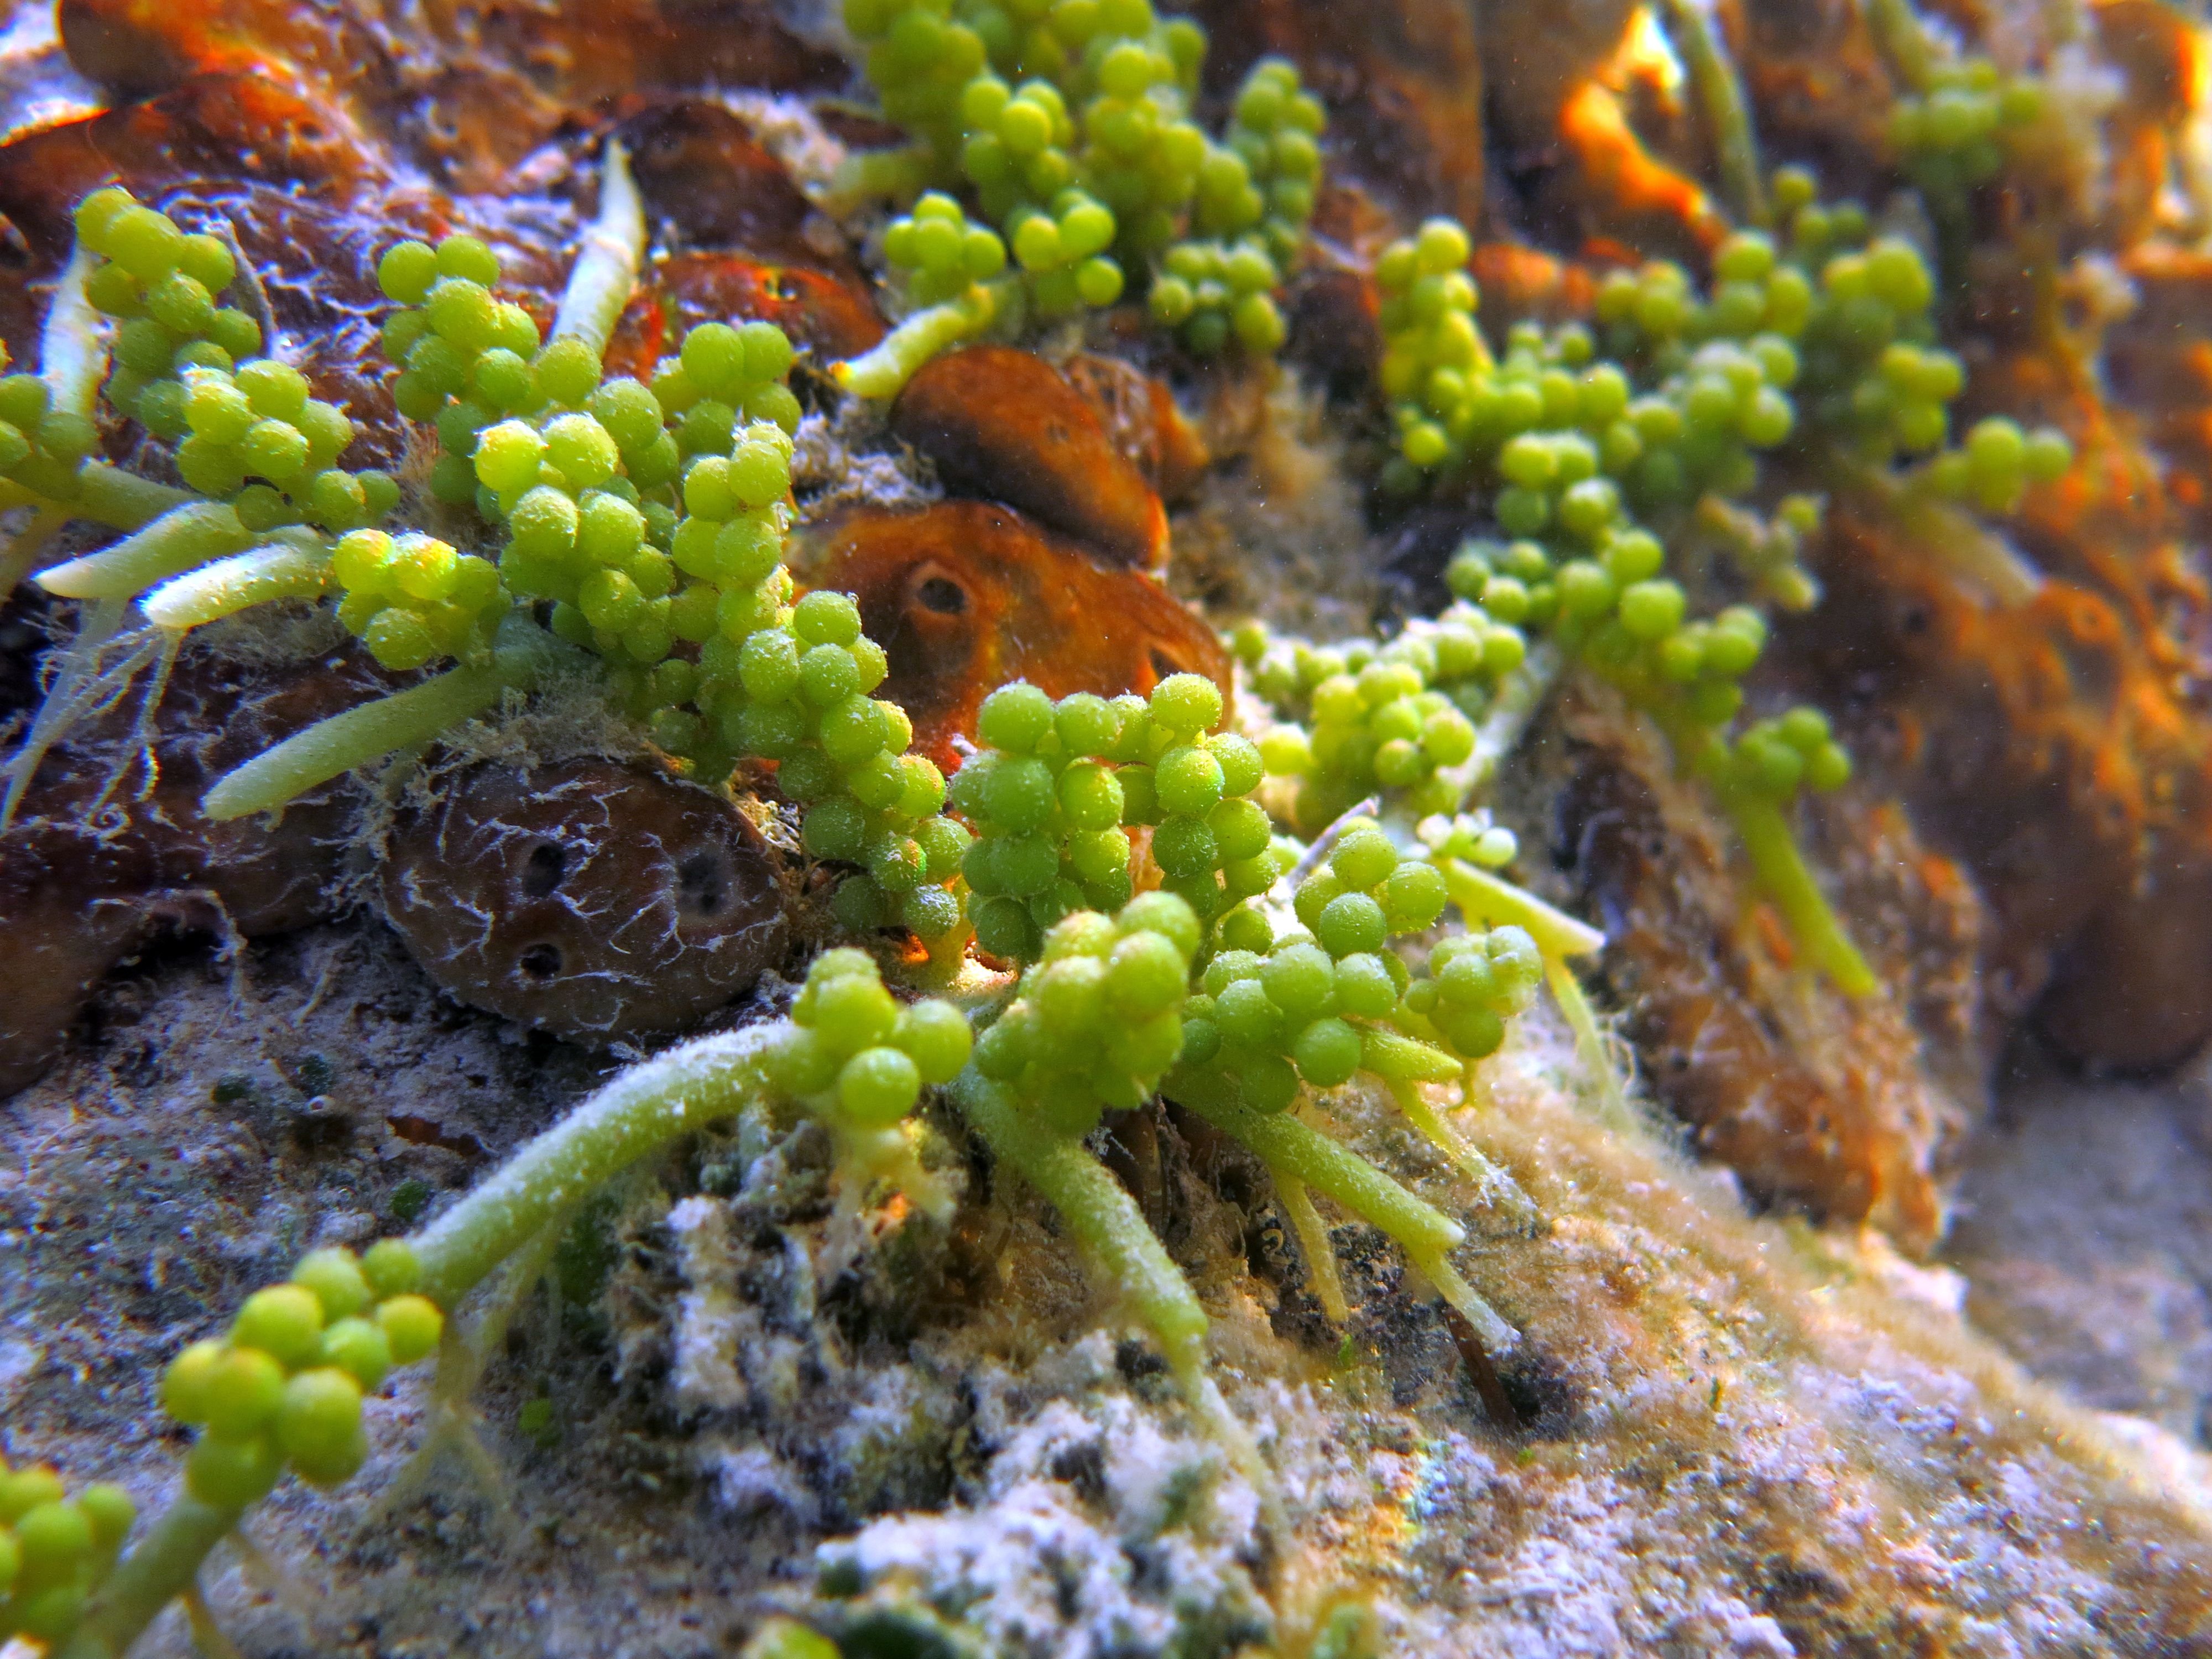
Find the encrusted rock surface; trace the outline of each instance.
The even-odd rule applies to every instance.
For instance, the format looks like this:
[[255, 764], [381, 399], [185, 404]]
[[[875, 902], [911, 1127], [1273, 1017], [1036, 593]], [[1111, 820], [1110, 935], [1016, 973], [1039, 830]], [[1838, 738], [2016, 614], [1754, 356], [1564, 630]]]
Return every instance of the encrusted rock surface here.
[[[1224, 1656], [1271, 1632], [1280, 1652], [1345, 1606], [1366, 1607], [1394, 1650], [1436, 1654], [2191, 1653], [2212, 1644], [2212, 1491], [2185, 1438], [2188, 1379], [2117, 1390], [2050, 1343], [2030, 1359], [2104, 1406], [2157, 1417], [2104, 1419], [2031, 1382], [1962, 1320], [1957, 1275], [1906, 1265], [1875, 1236], [1747, 1219], [1728, 1181], [1585, 1116], [1565, 1036], [1540, 1020], [1496, 1066], [1497, 1111], [1458, 1120], [1548, 1218], [1532, 1231], [1504, 1225], [1390, 1114], [1351, 1096], [1331, 1102], [1341, 1130], [1478, 1230], [1459, 1263], [1527, 1334], [1499, 1372], [1516, 1425], [1493, 1419], [1447, 1324], [1380, 1242], [1339, 1225], [1355, 1317], [1340, 1338], [1317, 1316], [1291, 1237], [1250, 1166], [1164, 1123], [1151, 1144], [1164, 1237], [1204, 1292], [1227, 1394], [1276, 1471], [1280, 1533], [1090, 1285], [1049, 1213], [1020, 1189], [969, 1177], [952, 1224], [830, 1205], [824, 1145], [749, 1119], [641, 1172], [597, 1206], [529, 1303], [478, 1401], [497, 1490], [450, 1456], [392, 1489], [425, 1428], [422, 1377], [372, 1407], [370, 1468], [331, 1498], [286, 1488], [251, 1529], [275, 1569], [226, 1557], [210, 1583], [216, 1614], [247, 1653], [687, 1655], [720, 1652], [768, 1607], [801, 1608], [867, 1652]], [[108, 992], [100, 1034], [5, 1110], [0, 1383], [15, 1455], [52, 1455], [158, 1499], [177, 1468], [150, 1398], [161, 1358], [312, 1243], [365, 1237], [441, 1200], [592, 1085], [594, 1061], [444, 1000], [381, 928], [361, 920], [248, 948], [234, 975], [198, 954], [169, 955]], [[2105, 1141], [2109, 1106], [2045, 1082], [2036, 1120], [2076, 1124], [2075, 1149]], [[2209, 1251], [2207, 1217], [2166, 1211], [2158, 1233], [2168, 1255]], [[1974, 1306], [2021, 1282], [1962, 1240]], [[2041, 1273], [2111, 1276], [2049, 1238]], [[1995, 1227], [2000, 1168], [1978, 1166], [1968, 1185]], [[2107, 1345], [2135, 1343], [2136, 1320], [2106, 1314]], [[148, 1651], [186, 1651], [174, 1614]], [[2160, 1328], [2174, 1355], [2187, 1352], [2186, 1319]], [[941, 1142], [928, 1154], [951, 1173], [966, 1155]]]

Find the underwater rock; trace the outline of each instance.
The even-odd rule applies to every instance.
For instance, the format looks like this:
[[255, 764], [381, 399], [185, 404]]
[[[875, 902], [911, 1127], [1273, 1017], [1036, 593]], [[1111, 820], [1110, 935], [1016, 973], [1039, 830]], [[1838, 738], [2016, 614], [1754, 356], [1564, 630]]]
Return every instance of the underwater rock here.
[[600, 1043], [687, 1028], [749, 991], [763, 970], [781, 962], [790, 936], [776, 863], [753, 823], [716, 794], [649, 770], [595, 759], [529, 768], [486, 762], [460, 773], [429, 803], [404, 813], [391, 836], [380, 878], [386, 914], [427, 972], [459, 1000], [559, 1035]]
[[254, 667], [196, 649], [176, 667], [140, 752], [133, 697], [56, 749], [0, 842], [0, 1097], [19, 1089], [43, 1072], [103, 977], [125, 957], [170, 926], [247, 939], [289, 931], [337, 912], [337, 887], [358, 813], [359, 785], [344, 779], [295, 800], [280, 817], [251, 817], [212, 823], [200, 814], [198, 799], [210, 781], [276, 741], [386, 689], [383, 676], [358, 653], [331, 659], [331, 672], [309, 675]]
[[945, 354], [925, 366], [904, 387], [890, 412], [890, 432], [931, 462], [950, 494], [1004, 501], [1050, 528], [1085, 544], [1108, 560], [1140, 570], [1155, 571], [1166, 562], [1168, 529], [1162, 501], [1137, 467], [1114, 445], [1093, 406], [1052, 366], [1032, 353], [987, 344]]
[[1792, 981], [1786, 931], [1759, 905], [1746, 913], [1728, 874], [1727, 842], [1697, 799], [1672, 779], [1668, 766], [1599, 708], [1570, 718], [1569, 729], [1583, 744], [1559, 809], [1560, 830], [1584, 903], [1607, 921], [1607, 963], [1653, 1091], [1695, 1132], [1699, 1150], [1733, 1168], [1753, 1194], [1826, 1217], [1875, 1224], [1914, 1254], [1931, 1249], [1942, 1232], [1947, 1186], [1963, 1134], [1980, 1114], [1987, 1056], [1977, 987], [1980, 915], [1972, 886], [1917, 847], [1902, 818], [1892, 817], [1886, 848], [1869, 824], [1845, 838], [1864, 873], [1850, 893], [1856, 933], [1892, 997], [1858, 999]]

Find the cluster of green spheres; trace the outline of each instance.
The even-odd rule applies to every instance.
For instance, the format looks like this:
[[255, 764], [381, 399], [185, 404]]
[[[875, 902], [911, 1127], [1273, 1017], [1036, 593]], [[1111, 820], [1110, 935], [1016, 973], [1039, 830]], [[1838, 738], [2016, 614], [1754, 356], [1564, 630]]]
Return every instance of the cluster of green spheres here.
[[46, 1464], [13, 1468], [0, 1458], [0, 1641], [22, 1636], [40, 1644], [59, 1644], [74, 1631], [88, 1599], [112, 1567], [136, 1516], [136, 1504], [121, 1487], [107, 1483], [91, 1485], [70, 1497], [58, 1474]]
[[1782, 717], [1758, 721], [1744, 731], [1729, 750], [1722, 776], [1723, 785], [1778, 802], [1788, 801], [1802, 787], [1824, 793], [1840, 787], [1850, 776], [1851, 766], [1848, 753], [1834, 740], [1828, 720], [1820, 710], [1802, 705]]
[[[1223, 920], [1218, 948], [1206, 965], [1199, 994], [1185, 1006], [1186, 1040], [1180, 1066], [1194, 1073], [1217, 1074], [1232, 1084], [1248, 1107], [1270, 1114], [1288, 1108], [1301, 1085], [1334, 1088], [1364, 1069], [1394, 1077], [1406, 1073], [1408, 1044], [1389, 1029], [1400, 1018], [1401, 999], [1414, 983], [1389, 939], [1423, 932], [1438, 921], [1449, 902], [1443, 878], [1425, 859], [1404, 859], [1387, 837], [1370, 822], [1346, 832], [1331, 850], [1328, 863], [1300, 883], [1293, 900], [1298, 926], [1279, 932], [1259, 909], [1242, 908]], [[1449, 1061], [1414, 1066], [1416, 1075], [1456, 1071]]]
[[1186, 902], [1170, 893], [1153, 892], [1133, 897], [1113, 916], [1088, 909], [1072, 910], [1045, 931], [1037, 960], [1024, 970], [1015, 999], [978, 1041], [975, 1060], [982, 1076], [1013, 1085], [1024, 1104], [1059, 1133], [1079, 1139], [1096, 1127], [1105, 1109], [1133, 1109], [1147, 1101], [1187, 1046], [1184, 1019], [1192, 963], [1203, 939], [1200, 921]]
[[396, 1238], [380, 1242], [359, 1258], [342, 1246], [314, 1250], [301, 1261], [288, 1282], [258, 1291], [243, 1304], [226, 1337], [188, 1346], [170, 1364], [161, 1383], [161, 1402], [173, 1417], [201, 1431], [185, 1462], [185, 1490], [198, 1501], [222, 1510], [240, 1510], [267, 1493], [288, 1465], [313, 1486], [335, 1486], [356, 1473], [367, 1455], [362, 1402], [395, 1367], [419, 1361], [436, 1349], [443, 1332], [443, 1313], [418, 1291], [422, 1268], [411, 1246]]
[[482, 557], [460, 554], [449, 544], [416, 532], [394, 535], [363, 528], [343, 535], [331, 551], [331, 574], [340, 591], [339, 617], [382, 666], [396, 671], [416, 669], [442, 657], [476, 657], [489, 647], [491, 629], [511, 604], [495, 565]]
[[1204, 921], [1273, 884], [1285, 866], [1265, 811], [1248, 798], [1264, 775], [1257, 747], [1239, 734], [1217, 731], [1224, 709], [1219, 688], [1205, 677], [1182, 673], [1160, 681], [1147, 698], [1074, 694], [1056, 702], [1025, 682], [1002, 688], [984, 701], [978, 721], [982, 747], [953, 777], [949, 802], [977, 831], [963, 862], [978, 945], [991, 955], [1022, 962], [1036, 958], [1045, 930], [1076, 909], [1115, 910], [1131, 898], [1133, 830], [1150, 829], [1150, 854], [1165, 886]]
[[1165, 248], [1147, 301], [1155, 322], [1177, 331], [1185, 345], [1199, 356], [1212, 356], [1234, 342], [1253, 356], [1271, 356], [1285, 340], [1287, 328], [1273, 298], [1304, 246], [1321, 179], [1324, 112], [1319, 100], [1303, 89], [1295, 67], [1281, 58], [1263, 58], [1247, 74], [1223, 143], [1207, 151], [1198, 172], [1189, 237]]
[[1527, 642], [1518, 629], [1462, 606], [1432, 622], [1417, 622], [1386, 645], [1359, 639], [1320, 648], [1250, 626], [1237, 632], [1231, 645], [1249, 671], [1254, 689], [1283, 720], [1259, 741], [1267, 773], [1298, 780], [1291, 820], [1304, 833], [1315, 833], [1368, 795], [1384, 790], [1418, 816], [1454, 810], [1462, 792], [1452, 783], [1451, 772], [1468, 762], [1476, 746], [1476, 726], [1498, 679], [1522, 663]]
[[902, 195], [919, 185], [969, 187], [1001, 244], [994, 256], [982, 234], [933, 193], [890, 228], [884, 252], [917, 306], [945, 305], [1011, 261], [1035, 314], [1048, 319], [1115, 303], [1131, 270], [1152, 264], [1151, 313], [1201, 356], [1236, 343], [1257, 355], [1273, 353], [1286, 332], [1274, 295], [1304, 243], [1320, 181], [1323, 111], [1286, 61], [1265, 58], [1249, 73], [1222, 140], [1211, 139], [1190, 116], [1206, 41], [1188, 19], [1159, 20], [1148, 0], [847, 0], [844, 15], [886, 113], [914, 137], [910, 149], [856, 157], [850, 175], [860, 186]]
[[1976, 56], [1934, 66], [1928, 87], [1898, 98], [1891, 111], [1887, 137], [1903, 171], [1923, 191], [1940, 202], [1954, 199], [1966, 189], [1996, 178], [2006, 164], [2009, 147], [2040, 121], [2049, 103], [2044, 86], [2034, 77], [2008, 75], [1988, 58]]
[[[48, 386], [39, 375], [25, 373], [0, 377], [0, 477], [51, 500], [66, 501], [75, 497], [80, 489], [78, 472], [98, 443], [98, 433], [92, 422], [76, 412], [53, 406]], [[0, 346], [0, 369], [8, 364], [4, 344]]]
[[902, 1005], [882, 983], [876, 961], [863, 951], [841, 947], [817, 957], [791, 1011], [791, 1029], [769, 1056], [770, 1079], [781, 1091], [855, 1133], [890, 1129], [915, 1107], [923, 1086], [946, 1084], [967, 1064], [972, 1040], [969, 1021], [953, 1005], [939, 1000], [924, 999]]
[[338, 535], [377, 522], [398, 505], [399, 487], [380, 471], [349, 471], [337, 465], [356, 433], [343, 409], [316, 398], [299, 370], [264, 356], [259, 325], [245, 312], [217, 303], [240, 275], [230, 246], [212, 234], [185, 234], [166, 214], [139, 204], [118, 185], [87, 196], [76, 212], [79, 246], [98, 257], [85, 282], [88, 301], [118, 323], [105, 395], [116, 410], [137, 420], [152, 436], [175, 444], [175, 466], [187, 485], [206, 496], [231, 501], [244, 528], [255, 534], [303, 522]]
[[902, 275], [908, 298], [918, 306], [933, 306], [962, 295], [975, 283], [990, 280], [1005, 270], [1007, 256], [1004, 240], [988, 225], [972, 222], [956, 199], [940, 191], [929, 191], [917, 200], [910, 214], [896, 218], [885, 230], [882, 251], [887, 265]]

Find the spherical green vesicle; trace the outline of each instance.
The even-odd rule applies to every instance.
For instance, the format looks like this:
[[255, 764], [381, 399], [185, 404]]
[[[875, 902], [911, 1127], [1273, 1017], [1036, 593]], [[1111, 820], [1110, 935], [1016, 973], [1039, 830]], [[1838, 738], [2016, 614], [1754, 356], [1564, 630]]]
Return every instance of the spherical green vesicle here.
[[237, 1439], [206, 1433], [196, 1442], [185, 1462], [185, 1485], [191, 1496], [212, 1508], [223, 1510], [241, 1510], [267, 1494], [283, 1472], [283, 1460], [271, 1436], [264, 1433]]
[[1024, 681], [1000, 687], [985, 698], [979, 710], [977, 732], [982, 742], [1013, 755], [1027, 754], [1055, 725], [1055, 709], [1045, 692]]
[[313, 1251], [301, 1261], [290, 1276], [291, 1282], [312, 1291], [319, 1304], [325, 1322], [344, 1320], [367, 1306], [372, 1299], [371, 1288], [354, 1254], [338, 1246]]
[[362, 1390], [374, 1390], [388, 1374], [393, 1363], [390, 1340], [381, 1328], [368, 1318], [349, 1317], [340, 1320], [325, 1331], [319, 1358], [322, 1364], [336, 1367], [351, 1375]]
[[234, 1438], [255, 1434], [268, 1422], [281, 1401], [287, 1369], [271, 1354], [258, 1347], [233, 1346], [210, 1370], [205, 1382], [204, 1419], [212, 1433]]
[[915, 1060], [898, 1048], [876, 1045], [861, 1050], [845, 1063], [837, 1075], [838, 1102], [848, 1116], [865, 1127], [881, 1127], [899, 1121], [916, 1103], [922, 1079]]
[[423, 242], [403, 241], [387, 250], [379, 262], [377, 275], [380, 286], [386, 297], [404, 305], [419, 305], [438, 277], [438, 260], [434, 251]]
[[913, 1059], [922, 1083], [939, 1085], [951, 1081], [966, 1063], [972, 1048], [973, 1033], [967, 1018], [952, 1004], [929, 998], [902, 1008], [890, 1038], [892, 1044]]
[[263, 1289], [247, 1298], [234, 1320], [230, 1334], [234, 1344], [262, 1351], [289, 1368], [307, 1363], [318, 1351], [325, 1317], [321, 1304], [313, 1291], [300, 1285], [283, 1285]]
[[545, 459], [560, 471], [572, 490], [579, 492], [598, 487], [613, 477], [621, 461], [616, 441], [602, 425], [589, 414], [575, 413], [557, 416], [544, 427]]
[[73, 1576], [94, 1547], [94, 1534], [90, 1520], [75, 1503], [57, 1501], [41, 1504], [27, 1511], [14, 1522], [14, 1543], [19, 1557], [17, 1584], [19, 1595], [33, 1592]]
[[1196, 674], [1180, 673], [1169, 676], [1153, 689], [1149, 702], [1151, 718], [1164, 729], [1188, 736], [1211, 731], [1221, 719], [1223, 705], [1220, 690], [1211, 679]]
[[423, 1358], [436, 1348], [443, 1334], [443, 1315], [436, 1304], [422, 1296], [410, 1292], [387, 1297], [376, 1305], [374, 1321], [388, 1340], [395, 1364], [406, 1365]]
[[286, 1382], [276, 1419], [276, 1440], [281, 1450], [307, 1478], [319, 1484], [332, 1484], [351, 1474], [359, 1462], [351, 1456], [361, 1430], [362, 1394], [361, 1383], [350, 1372], [335, 1366], [320, 1366], [298, 1373]]

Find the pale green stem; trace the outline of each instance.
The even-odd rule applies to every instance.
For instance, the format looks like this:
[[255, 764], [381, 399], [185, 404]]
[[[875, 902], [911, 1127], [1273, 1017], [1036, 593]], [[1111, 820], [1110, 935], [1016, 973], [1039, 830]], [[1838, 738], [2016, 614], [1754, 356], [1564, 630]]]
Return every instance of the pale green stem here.
[[92, 419], [95, 414], [98, 392], [107, 367], [109, 347], [108, 325], [89, 301], [85, 283], [99, 261], [87, 249], [76, 246], [51, 298], [41, 337], [40, 378], [46, 384], [52, 409]]
[[1468, 921], [1492, 927], [1509, 923], [1527, 931], [1547, 958], [1595, 953], [1605, 946], [1603, 933], [1511, 884], [1462, 860], [1442, 857], [1434, 861], [1446, 880], [1448, 891]]
[[873, 401], [889, 401], [925, 363], [950, 347], [979, 334], [992, 325], [1012, 289], [1012, 278], [1000, 278], [990, 283], [974, 285], [963, 295], [923, 309], [907, 318], [872, 349], [857, 357], [834, 364], [831, 371], [842, 386], [854, 395]]
[[1864, 997], [1878, 990], [1879, 981], [1848, 935], [1806, 864], [1780, 805], [1765, 797], [1741, 788], [1721, 789], [1720, 800], [1737, 829], [1761, 886], [1780, 910], [1791, 935], [1813, 963], [1848, 996]]
[[1512, 1212], [1516, 1220], [1525, 1224], [1536, 1219], [1536, 1207], [1511, 1175], [1462, 1138], [1423, 1093], [1420, 1085], [1409, 1081], [1389, 1081], [1388, 1086], [1401, 1113], [1463, 1174], [1474, 1182], [1486, 1201]]
[[27, 574], [50, 542], [68, 522], [67, 510], [49, 505], [33, 506], [30, 520], [12, 539], [4, 553], [0, 553], [0, 601], [4, 601]]
[[258, 538], [243, 526], [228, 503], [197, 501], [172, 508], [143, 529], [109, 547], [53, 567], [37, 576], [38, 584], [58, 597], [82, 599], [131, 599], [159, 583], [216, 559], [238, 553], [254, 545]]
[[1937, 63], [1937, 52], [1909, 0], [1865, 0], [1865, 15], [1877, 46], [1893, 71], [1906, 90], [1915, 94], [1925, 94], [1932, 84]]
[[1519, 1341], [1517, 1333], [1451, 1267], [1447, 1254], [1466, 1237], [1462, 1229], [1373, 1165], [1289, 1114], [1261, 1115], [1243, 1107], [1211, 1079], [1178, 1073], [1164, 1089], [1172, 1098], [1243, 1143], [1276, 1174], [1286, 1174], [1317, 1190], [1395, 1239], [1413, 1265], [1474, 1327], [1492, 1352], [1507, 1352]]
[[587, 1101], [523, 1147], [495, 1173], [410, 1239], [422, 1268], [422, 1292], [447, 1309], [522, 1245], [616, 1175], [679, 1136], [737, 1113], [767, 1093], [763, 1061], [772, 1043], [788, 1034], [790, 1027], [779, 1020], [696, 1040], [619, 1073]]
[[[102, 687], [106, 677], [97, 672], [99, 655], [119, 629], [130, 607], [127, 599], [98, 600], [81, 618], [77, 635], [62, 654], [59, 667], [22, 744], [0, 769], [9, 781], [4, 797], [0, 797], [0, 833], [11, 824], [30, 784], [55, 744], [81, 720], [104, 707]], [[127, 665], [131, 674], [142, 664], [136, 659]]]
[[120, 1560], [94, 1595], [76, 1632], [59, 1653], [59, 1659], [121, 1659], [170, 1601], [190, 1589], [207, 1554], [237, 1525], [244, 1510], [209, 1506], [186, 1494], [179, 1497], [161, 1515], [148, 1534]]
[[1887, 511], [1901, 539], [2003, 605], [2016, 606], [2033, 601], [2045, 585], [2045, 577], [2008, 538], [1987, 527], [1978, 517], [1935, 493], [1924, 482], [1924, 473], [1911, 473], [1901, 481], [1882, 469], [1832, 458], [1825, 468], [1837, 489], [1850, 491]]
[[1155, 1236], [1131, 1195], [1081, 1144], [1055, 1133], [1024, 1110], [1005, 1088], [981, 1077], [970, 1065], [949, 1086], [953, 1100], [1000, 1164], [1016, 1170], [1056, 1210], [1093, 1263], [1158, 1339], [1190, 1407], [1261, 1498], [1270, 1520], [1279, 1523], [1273, 1480], [1248, 1432], [1231, 1413], [1206, 1366], [1207, 1319], [1187, 1279]]
[[220, 620], [256, 605], [288, 599], [315, 599], [325, 592], [330, 579], [329, 550], [312, 531], [302, 530], [258, 548], [219, 560], [169, 580], [142, 598], [139, 609], [155, 626], [179, 632]]
[[122, 531], [137, 531], [174, 508], [202, 500], [192, 493], [146, 479], [101, 461], [88, 462], [78, 473], [79, 492], [67, 506], [73, 516], [102, 523]]
[[60, 513], [69, 518], [99, 523], [125, 532], [137, 531], [174, 507], [202, 500], [191, 493], [144, 479], [101, 461], [88, 461], [76, 473], [76, 492], [66, 501], [41, 495], [10, 480], [0, 480], [0, 511], [23, 505]]
[[1319, 1214], [1304, 1182], [1288, 1173], [1278, 1173], [1273, 1176], [1278, 1198], [1298, 1238], [1308, 1265], [1310, 1286], [1329, 1322], [1341, 1327], [1349, 1321], [1350, 1311], [1334, 1248], [1326, 1224]]
[[646, 246], [647, 232], [642, 204], [622, 143], [610, 137], [602, 154], [599, 214], [585, 234], [550, 335], [550, 339], [579, 338], [601, 356], [632, 294]]
[[1016, 1170], [1055, 1208], [1108, 1281], [1116, 1288], [1160, 1342], [1171, 1367], [1186, 1383], [1204, 1375], [1207, 1320], [1188, 1283], [1147, 1224], [1131, 1195], [1080, 1143], [1056, 1133], [1019, 1106], [1006, 1089], [981, 1077], [971, 1065], [950, 1085], [953, 1099], [1000, 1163]]
[[1664, 0], [1667, 29], [1688, 71], [1711, 131], [1723, 198], [1741, 222], [1762, 225], [1768, 218], [1756, 141], [1747, 101], [1734, 65], [1717, 34], [1712, 16], [1695, 0]]
[[564, 653], [564, 648], [518, 611], [502, 621], [492, 662], [452, 669], [427, 681], [327, 718], [271, 747], [219, 779], [203, 799], [202, 810], [210, 819], [219, 822], [277, 808], [310, 789], [413, 744], [428, 742], [459, 723], [495, 706], [507, 688], [531, 690]]
[[1546, 981], [1571, 1031], [1578, 1054], [1597, 1090], [1599, 1119], [1617, 1131], [1627, 1132], [1636, 1127], [1636, 1119], [1613, 1064], [1594, 1012], [1573, 970], [1561, 957], [1545, 957]]

